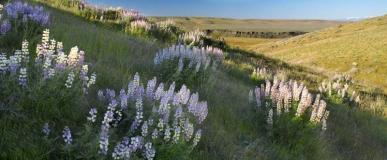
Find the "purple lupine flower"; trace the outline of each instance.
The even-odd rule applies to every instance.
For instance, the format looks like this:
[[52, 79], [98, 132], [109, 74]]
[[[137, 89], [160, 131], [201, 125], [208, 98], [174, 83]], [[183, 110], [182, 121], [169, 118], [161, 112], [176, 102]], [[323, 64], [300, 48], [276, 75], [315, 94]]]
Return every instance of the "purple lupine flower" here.
[[169, 141], [170, 139], [171, 134], [170, 131], [171, 129], [169, 125], [167, 124], [165, 129], [164, 138], [165, 141]]
[[11, 28], [11, 25], [8, 20], [7, 20], [3, 21], [3, 22], [0, 27], [0, 33], [1, 35], [5, 35]]
[[157, 82], [157, 78], [155, 76], [153, 79], [148, 81], [146, 90], [145, 94], [146, 92], [146, 97], [150, 100], [152, 101], [154, 98], [154, 90]]
[[121, 105], [121, 109], [126, 109], [128, 106], [127, 102], [128, 98], [128, 97], [123, 89], [121, 89], [120, 93], [119, 98]]
[[142, 120], [143, 116], [142, 107], [143, 107], [142, 104], [143, 106], [142, 102], [142, 98], [141, 97], [137, 99], [136, 104], [136, 115], [135, 119], [132, 124], [131, 127], [131, 129], [130, 130], [134, 132], [140, 124]]
[[181, 94], [178, 93], [174, 94], [173, 98], [172, 105], [177, 106], [180, 104], [180, 95]]
[[198, 102], [198, 94], [196, 93], [192, 95], [191, 96], [191, 97], [188, 103], [188, 110], [190, 113], [194, 113]]
[[199, 60], [196, 65], [195, 70], [196, 73], [199, 72], [200, 66], [201, 66], [201, 62]]
[[122, 109], [118, 110], [116, 112], [117, 116], [118, 115], [116, 120], [114, 124], [112, 125], [115, 127], [117, 127], [119, 122], [122, 120]]
[[154, 158], [156, 150], [153, 148], [152, 149], [152, 144], [151, 142], [147, 142], [145, 145], [145, 149], [144, 154], [146, 158], [146, 159], [151, 160]]
[[51, 58], [47, 56], [45, 60], [43, 68], [44, 68], [44, 79], [48, 79], [51, 78], [50, 73], [49, 75], [50, 71], [50, 68], [49, 68], [51, 65], [51, 61], [52, 59]]
[[27, 69], [25, 68], [21, 68], [20, 70], [19, 81], [19, 85], [26, 87], [27, 85]]
[[11, 18], [16, 19], [18, 15], [18, 11], [21, 6], [21, 2], [18, 2], [14, 3], [7, 3], [5, 6], [5, 10], [7, 11], [7, 15]]
[[182, 56], [179, 60], [178, 67], [178, 72], [181, 72], [183, 70], [184, 62], [183, 64], [183, 59]]
[[188, 141], [190, 140], [193, 134], [194, 130], [193, 124], [192, 124], [187, 121], [189, 120], [185, 121], [182, 128], [183, 128], [184, 136], [185, 140]]
[[106, 98], [109, 100], [111, 100], [115, 98], [115, 91], [110, 89], [106, 89]]
[[132, 80], [128, 85], [128, 90], [127, 95], [128, 95], [130, 99], [134, 99], [134, 94], [136, 87], [133, 82]]
[[11, 76], [12, 75], [16, 74], [16, 70], [19, 68], [20, 64], [20, 60], [19, 60], [20, 58], [16, 55], [12, 56], [10, 56], [9, 67], [9, 71], [11, 72]]
[[112, 100], [110, 104], [109, 102], [109, 106], [108, 108], [109, 110], [105, 113], [104, 120], [102, 121], [100, 137], [100, 150], [97, 152], [100, 154], [108, 155], [107, 154], [109, 142], [109, 137], [108, 133], [110, 128], [110, 124], [114, 119], [114, 112], [113, 112], [117, 104], [115, 100]]
[[201, 129], [197, 130], [197, 131], [194, 138], [193, 143], [193, 147], [197, 145], [200, 140], [201, 136]]
[[166, 94], [161, 98], [160, 103], [160, 105], [158, 110], [159, 114], [163, 114], [162, 115], [166, 113], [168, 110], [168, 104], [170, 96], [167, 94]]
[[109, 134], [108, 136], [109, 127], [111, 126], [101, 125], [100, 142], [99, 140], [100, 144], [100, 151], [99, 149], [98, 154], [102, 154], [107, 155], [108, 148], [109, 142]]
[[91, 122], [95, 122], [96, 118], [97, 110], [96, 108], [93, 108], [89, 111], [90, 117], [87, 117], [87, 120]]
[[98, 92], [98, 99], [101, 100], [105, 99], [105, 95], [104, 97], [103, 92], [104, 91], [100, 90]]
[[158, 136], [158, 132], [157, 128], [155, 128], [152, 133], [152, 139], [156, 139]]
[[41, 26], [48, 27], [50, 26], [50, 14], [51, 13], [47, 12], [41, 17], [40, 22]]
[[45, 123], [44, 127], [43, 125], [43, 130], [42, 130], [46, 137], [47, 136], [48, 136], [51, 131], [49, 128], [49, 127], [48, 123]]
[[[173, 93], [175, 89], [175, 85], [176, 87], [175, 82], [173, 82], [170, 86], [170, 87], [168, 91], [169, 92]], [[173, 95], [169, 95], [171, 96]], [[169, 97], [171, 98], [173, 97]]]
[[135, 99], [142, 97], [142, 96], [144, 92], [144, 87], [142, 84], [136, 88], [134, 94], [134, 98], [137, 98]]
[[201, 121], [202, 123], [208, 114], [207, 102], [199, 102], [196, 108], [196, 115], [198, 118], [197, 120], [200, 125], [201, 123]]
[[177, 119], [181, 117], [182, 117], [183, 108], [180, 106], [176, 109], [175, 116], [174, 114], [175, 119]]
[[145, 137], [148, 135], [148, 123], [149, 122], [145, 121], [142, 126], [142, 130], [141, 134], [144, 138]]
[[157, 127], [158, 127], [160, 132], [163, 131], [164, 127], [164, 124], [168, 124], [163, 120], [165, 119], [160, 118], [159, 120], [159, 124], [158, 122]]
[[162, 97], [163, 97], [164, 91], [164, 84], [162, 83], [160, 83], [155, 93], [155, 98], [153, 99], [158, 100]]
[[64, 130], [61, 132], [63, 132], [63, 136], [62, 137], [64, 138], [64, 142], [68, 144], [68, 145], [71, 144], [72, 140], [73, 141], [71, 134], [71, 131], [68, 126], [65, 126]]
[[130, 148], [129, 147], [129, 138], [125, 137], [124, 136], [124, 140], [118, 143], [114, 149], [114, 152], [112, 154], [112, 158], [117, 159], [130, 159], [130, 154], [132, 153]]
[[129, 146], [131, 150], [132, 153], [136, 152], [138, 148], [139, 149], [142, 149], [143, 143], [143, 138], [140, 136], [135, 136], [137, 137], [132, 137], [131, 140], [131, 142]]

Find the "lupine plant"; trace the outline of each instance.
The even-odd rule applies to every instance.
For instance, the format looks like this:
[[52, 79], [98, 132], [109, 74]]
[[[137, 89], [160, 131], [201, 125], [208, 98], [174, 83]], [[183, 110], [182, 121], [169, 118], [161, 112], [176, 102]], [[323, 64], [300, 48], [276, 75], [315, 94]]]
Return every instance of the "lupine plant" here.
[[321, 94], [323, 94], [327, 97], [328, 97], [333, 101], [338, 102], [336, 103], [349, 102], [353, 102], [360, 103], [360, 96], [356, 94], [356, 90], [351, 90], [353, 91], [349, 93], [350, 85], [354, 83], [354, 82], [351, 77], [347, 74], [335, 74], [328, 82], [324, 81], [320, 84], [322, 85], [318, 87]]
[[[121, 90], [117, 95], [116, 91], [109, 89], [98, 91], [98, 97], [101, 105], [107, 105], [101, 109], [106, 111], [102, 116], [96, 116], [97, 110], [91, 107], [85, 130], [80, 132], [78, 137], [72, 137], [70, 130], [71, 126], [66, 126], [62, 135], [68, 151], [73, 150], [74, 157], [77, 153], [76, 148], [85, 143], [94, 144], [89, 150], [91, 155], [84, 155], [85, 157], [94, 158], [101, 157], [117, 159], [144, 158], [144, 159], [163, 158], [169, 159], [173, 157], [180, 159], [184, 159], [198, 143], [201, 137], [201, 130], [199, 126], [205, 119], [208, 113], [207, 102], [199, 101], [198, 93], [191, 94], [190, 90], [184, 85], [177, 91], [175, 84], [173, 82], [167, 89], [163, 83], [157, 84], [157, 78], [150, 79], [145, 87], [140, 82], [140, 77], [137, 72], [133, 79], [129, 83], [127, 88]], [[47, 123], [43, 128], [43, 132], [46, 134]], [[98, 144], [95, 144], [95, 139], [98, 139]], [[100, 128], [95, 130], [89, 128]], [[95, 151], [91, 148], [97, 148]]]
[[154, 59], [155, 69], [159, 79], [166, 81], [175, 81], [180, 87], [184, 81], [188, 86], [200, 79], [205, 79], [208, 71], [207, 68], [211, 67], [214, 71], [220, 63], [224, 61], [225, 58], [221, 49], [215, 48], [210, 47], [204, 48], [193, 47], [192, 50], [189, 46], [179, 45], [174, 45], [168, 48], [165, 48], [156, 53], [156, 57]]
[[15, 1], [17, 2], [8, 3], [4, 4], [4, 8], [1, 14], [0, 23], [0, 44], [2, 47], [6, 47], [10, 49], [16, 49], [21, 43], [25, 39], [31, 39], [39, 33], [41, 33], [44, 27], [49, 27], [50, 23], [50, 13], [43, 11], [43, 6], [32, 6], [25, 2]]
[[[49, 30], [43, 30], [42, 43], [37, 45], [36, 50], [36, 54], [31, 54], [28, 49], [30, 44], [26, 41], [22, 42], [22, 50], [16, 50], [13, 55], [9, 56], [5, 54], [0, 54], [0, 87], [2, 91], [0, 94], [1, 103], [10, 108], [6, 111], [1, 111], [2, 123], [7, 123], [10, 117], [16, 117], [23, 115], [24, 119], [38, 119], [32, 122], [24, 120], [19, 120], [26, 126], [40, 124], [43, 128], [40, 133], [47, 143], [41, 145], [42, 148], [47, 147], [48, 144], [55, 143], [56, 139], [51, 139], [56, 136], [64, 138], [60, 139], [66, 147], [72, 146], [73, 142], [71, 127], [68, 123], [79, 119], [79, 113], [74, 112], [75, 109], [80, 107], [79, 102], [86, 97], [90, 89], [96, 81], [96, 73], [90, 74], [89, 69], [84, 60], [84, 52], [79, 50], [77, 47], [73, 47], [68, 55], [64, 53], [62, 43], [49, 38]], [[96, 110], [91, 111], [90, 122], [95, 121]], [[11, 131], [18, 132], [18, 128], [11, 127], [7, 128]], [[3, 152], [14, 155], [13, 151], [7, 150]], [[5, 144], [13, 144], [3, 139]], [[61, 137], [58, 133], [62, 133]]]
[[266, 67], [259, 68], [261, 67], [257, 67], [256, 70], [255, 68], [251, 76], [253, 78], [264, 79], [262, 80], [268, 79], [272, 79], [274, 74], [276, 73], [268, 69], [264, 68]]
[[186, 44], [190, 46], [203, 46], [203, 41], [201, 40], [205, 35], [206, 34], [198, 29], [195, 29], [197, 30], [187, 32], [180, 35], [178, 41], [180, 42], [178, 43]]
[[[297, 141], [302, 139], [302, 136], [309, 136], [313, 135], [313, 130], [316, 130], [316, 126], [321, 126], [323, 132], [327, 129], [327, 124], [326, 122], [330, 112], [326, 110], [326, 102], [321, 99], [321, 95], [319, 94], [314, 98], [312, 94], [308, 92], [307, 88], [303, 83], [299, 84], [295, 81], [291, 80], [287, 82], [280, 80], [275, 76], [273, 81], [266, 80], [266, 84], [262, 84], [254, 89], [249, 91], [249, 101], [254, 104], [257, 109], [260, 113], [259, 116], [266, 116], [267, 128], [268, 133], [272, 139], [291, 146], [295, 145]], [[261, 114], [265, 112], [269, 114]]]

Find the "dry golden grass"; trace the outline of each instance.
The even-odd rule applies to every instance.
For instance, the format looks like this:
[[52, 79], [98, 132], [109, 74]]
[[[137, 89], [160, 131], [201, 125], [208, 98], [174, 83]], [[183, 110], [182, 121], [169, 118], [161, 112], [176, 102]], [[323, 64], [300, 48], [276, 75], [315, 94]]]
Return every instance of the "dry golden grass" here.
[[[193, 30], [198, 28], [202, 30], [209, 29], [227, 30], [234, 31], [271, 31], [275, 32], [297, 31], [303, 31], [307, 32], [314, 31], [325, 28], [335, 26], [342, 24], [348, 23], [349, 22], [337, 21], [313, 20], [268, 20], [246, 19], [240, 19], [222, 18], [200, 17], [168, 17], [168, 18], [173, 20], [177, 25], [186, 30]], [[150, 17], [158, 21], [167, 19], [167, 17]]]
[[274, 42], [276, 42], [281, 40], [283, 39], [274, 39], [256, 38], [238, 37], [224, 37], [226, 43], [232, 46], [236, 46], [242, 48], [248, 49], [250, 50], [254, 50], [266, 45], [271, 44]]
[[290, 63], [314, 68], [326, 73], [339, 72], [349, 73], [353, 77], [371, 88], [380, 88], [387, 94], [387, 15], [383, 16], [360, 21], [325, 29], [299, 36], [290, 38], [260, 47], [256, 51], [271, 57], [280, 59]]

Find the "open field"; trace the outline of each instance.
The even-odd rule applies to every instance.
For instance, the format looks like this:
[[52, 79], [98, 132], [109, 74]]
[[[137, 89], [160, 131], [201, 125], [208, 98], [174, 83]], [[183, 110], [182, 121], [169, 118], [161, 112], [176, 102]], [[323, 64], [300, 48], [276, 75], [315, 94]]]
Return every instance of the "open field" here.
[[299, 36], [282, 40], [277, 42], [260, 47], [256, 51], [271, 57], [280, 59], [290, 63], [313, 68], [320, 71], [329, 72], [335, 72], [348, 73], [356, 79], [373, 88], [379, 88], [383, 90], [387, 93], [387, 37], [387, 16], [382, 16], [325, 29]]
[[252, 31], [256, 31], [269, 32], [267, 31], [275, 32], [298, 31], [309, 32], [314, 31], [325, 28], [335, 26], [342, 24], [349, 23], [342, 21], [336, 21], [314, 20], [267, 20], [245, 19], [217, 18], [203, 17], [150, 17], [153, 19], [157, 20], [157, 21], [168, 18], [173, 20], [176, 24], [186, 30], [193, 30], [199, 28], [200, 30], [204, 30], [208, 29], [213, 30], [218, 30], [241, 31], [245, 32]]
[[281, 39], [274, 39], [260, 38], [256, 38], [238, 37], [224, 37], [226, 43], [232, 46], [238, 47], [250, 50], [254, 50], [266, 45], [267, 45], [283, 40]]

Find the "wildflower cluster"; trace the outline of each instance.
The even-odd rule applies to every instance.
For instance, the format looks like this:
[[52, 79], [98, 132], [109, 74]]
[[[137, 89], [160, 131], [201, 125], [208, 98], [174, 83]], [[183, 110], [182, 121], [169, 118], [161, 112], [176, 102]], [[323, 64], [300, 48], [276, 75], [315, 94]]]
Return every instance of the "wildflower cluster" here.
[[197, 30], [187, 32], [180, 35], [178, 41], [183, 44], [188, 44], [190, 46], [197, 46], [199, 44], [203, 44], [203, 41], [201, 41], [201, 38], [205, 36], [206, 34], [198, 29], [195, 29]]
[[[129, 82], [127, 90], [121, 90], [119, 96], [115, 96], [115, 91], [108, 89], [105, 92], [101, 90], [97, 96], [103, 101], [109, 101], [109, 105], [102, 122], [100, 136], [100, 154], [108, 155], [110, 128], [124, 125], [125, 122], [121, 122], [122, 116], [129, 117], [131, 109], [135, 109], [135, 115], [131, 125], [129, 134], [131, 138], [125, 137], [116, 145], [112, 154], [112, 158], [126, 158], [134, 156], [142, 156], [147, 159], [152, 159], [157, 155], [156, 151], [159, 146], [154, 144], [161, 140], [165, 143], [178, 143], [191, 141], [194, 147], [199, 142], [202, 130], [198, 129], [194, 137], [194, 124], [201, 124], [208, 114], [207, 103], [199, 101], [198, 93], [191, 94], [189, 89], [184, 84], [178, 92], [175, 92], [175, 84], [173, 83], [170, 85], [168, 90], [164, 90], [164, 84], [160, 83], [157, 87], [157, 78], [150, 80], [145, 88], [141, 83], [137, 72], [133, 80]], [[145, 108], [152, 111], [145, 114]], [[190, 119], [196, 119], [196, 122], [191, 122]], [[153, 106], [157, 108], [147, 108]], [[133, 106], [127, 105], [132, 103]], [[90, 113], [92, 116], [92, 110], [91, 109]]]
[[360, 98], [358, 94], [356, 97], [356, 92], [354, 89], [351, 94], [349, 91], [349, 89], [350, 85], [354, 83], [353, 79], [347, 74], [335, 74], [331, 79], [329, 82], [323, 81], [319, 87], [319, 91], [323, 94], [324, 93], [328, 95], [326, 96], [332, 97], [336, 97], [342, 100], [342, 101], [345, 100], [354, 101], [357, 103], [361, 102], [360, 101]]
[[178, 71], [181, 72], [183, 68], [184, 64], [184, 60], [188, 60], [189, 62], [188, 67], [191, 68], [194, 64], [195, 66], [195, 72], [198, 72], [201, 67], [202, 64], [205, 71], [212, 63], [213, 70], [217, 67], [219, 63], [223, 62], [225, 58], [221, 49], [215, 48], [210, 47], [204, 48], [193, 47], [192, 50], [190, 47], [182, 45], [174, 45], [170, 47], [163, 49], [156, 53], [156, 57], [154, 59], [154, 63], [155, 65], [159, 65], [163, 63], [164, 61], [169, 60], [179, 59], [178, 67]]
[[137, 21], [133, 21], [130, 23], [130, 27], [132, 30], [133, 33], [133, 29], [145, 29], [147, 31], [151, 29], [152, 27], [152, 25], [146, 21], [144, 20], [135, 20]]
[[26, 87], [27, 87], [27, 63], [29, 60], [29, 53], [27, 49], [25, 48], [28, 48], [28, 42], [24, 41], [22, 47], [23, 45], [23, 50], [16, 50], [14, 54], [7, 58], [7, 57], [3, 52], [0, 56], [0, 75], [6, 75], [15, 76], [18, 72], [18, 77], [19, 85]]
[[276, 74], [272, 71], [268, 69], [267, 70], [264, 66], [263, 68], [258, 67], [255, 69], [254, 70], [252, 74], [253, 77], [257, 77], [263, 79], [269, 79], [273, 78], [273, 75]]
[[122, 20], [127, 20], [131, 21], [138, 20], [146, 20], [147, 18], [146, 16], [142, 14], [135, 10], [131, 9], [129, 10], [122, 10], [120, 11], [121, 19]]
[[11, 22], [13, 19], [17, 19], [21, 18], [23, 23], [27, 23], [30, 20], [38, 23], [42, 26], [47, 28], [50, 24], [50, 13], [48, 12], [44, 12], [42, 6], [30, 6], [27, 2], [23, 3], [19, 1], [16, 2], [10, 3], [6, 3], [4, 9], [7, 17]]
[[88, 65], [84, 64], [84, 51], [79, 51], [78, 47], [73, 47], [67, 56], [63, 51], [63, 45], [61, 42], [57, 42], [53, 39], [49, 40], [49, 30], [47, 29], [43, 31], [42, 44], [38, 44], [36, 49], [37, 55], [35, 61], [35, 65], [43, 67], [43, 76], [45, 80], [51, 79], [58, 75], [58, 77], [67, 75], [66, 81], [64, 85], [68, 88], [72, 88], [73, 83], [76, 79], [76, 75], [79, 75], [79, 79], [82, 83], [83, 89], [86, 94], [87, 92], [87, 88], [94, 84], [96, 80], [96, 75], [94, 72], [89, 78], [88, 73]]
[[[37, 32], [43, 29], [43, 27], [50, 27], [50, 12], [44, 12], [42, 6], [32, 6], [25, 2], [15, 1], [17, 2], [12, 2], [4, 4], [4, 10], [2, 15], [1, 13], [0, 24], [0, 39], [2, 46], [13, 47], [17, 47], [21, 43], [24, 38], [31, 38], [35, 36]], [[22, 35], [20, 36], [14, 36], [16, 35]]]
[[299, 117], [305, 114], [308, 109], [313, 110], [310, 118], [310, 122], [319, 122], [323, 121], [323, 129], [326, 129], [326, 120], [329, 114], [329, 111], [326, 111], [326, 103], [324, 100], [320, 100], [321, 95], [319, 93], [314, 100], [312, 93], [311, 95], [308, 91], [307, 87], [301, 83], [299, 84], [295, 81], [291, 80], [287, 82], [278, 80], [275, 76], [272, 84], [269, 80], [266, 80], [266, 86], [262, 83], [260, 88], [256, 86], [255, 90], [250, 90], [249, 94], [249, 98], [250, 102], [255, 101], [258, 107], [266, 107], [261, 104], [266, 104], [266, 106], [270, 106], [267, 123], [273, 124], [273, 109], [276, 110], [276, 115], [279, 116], [283, 113], [289, 113], [293, 107], [296, 110], [295, 115]]

